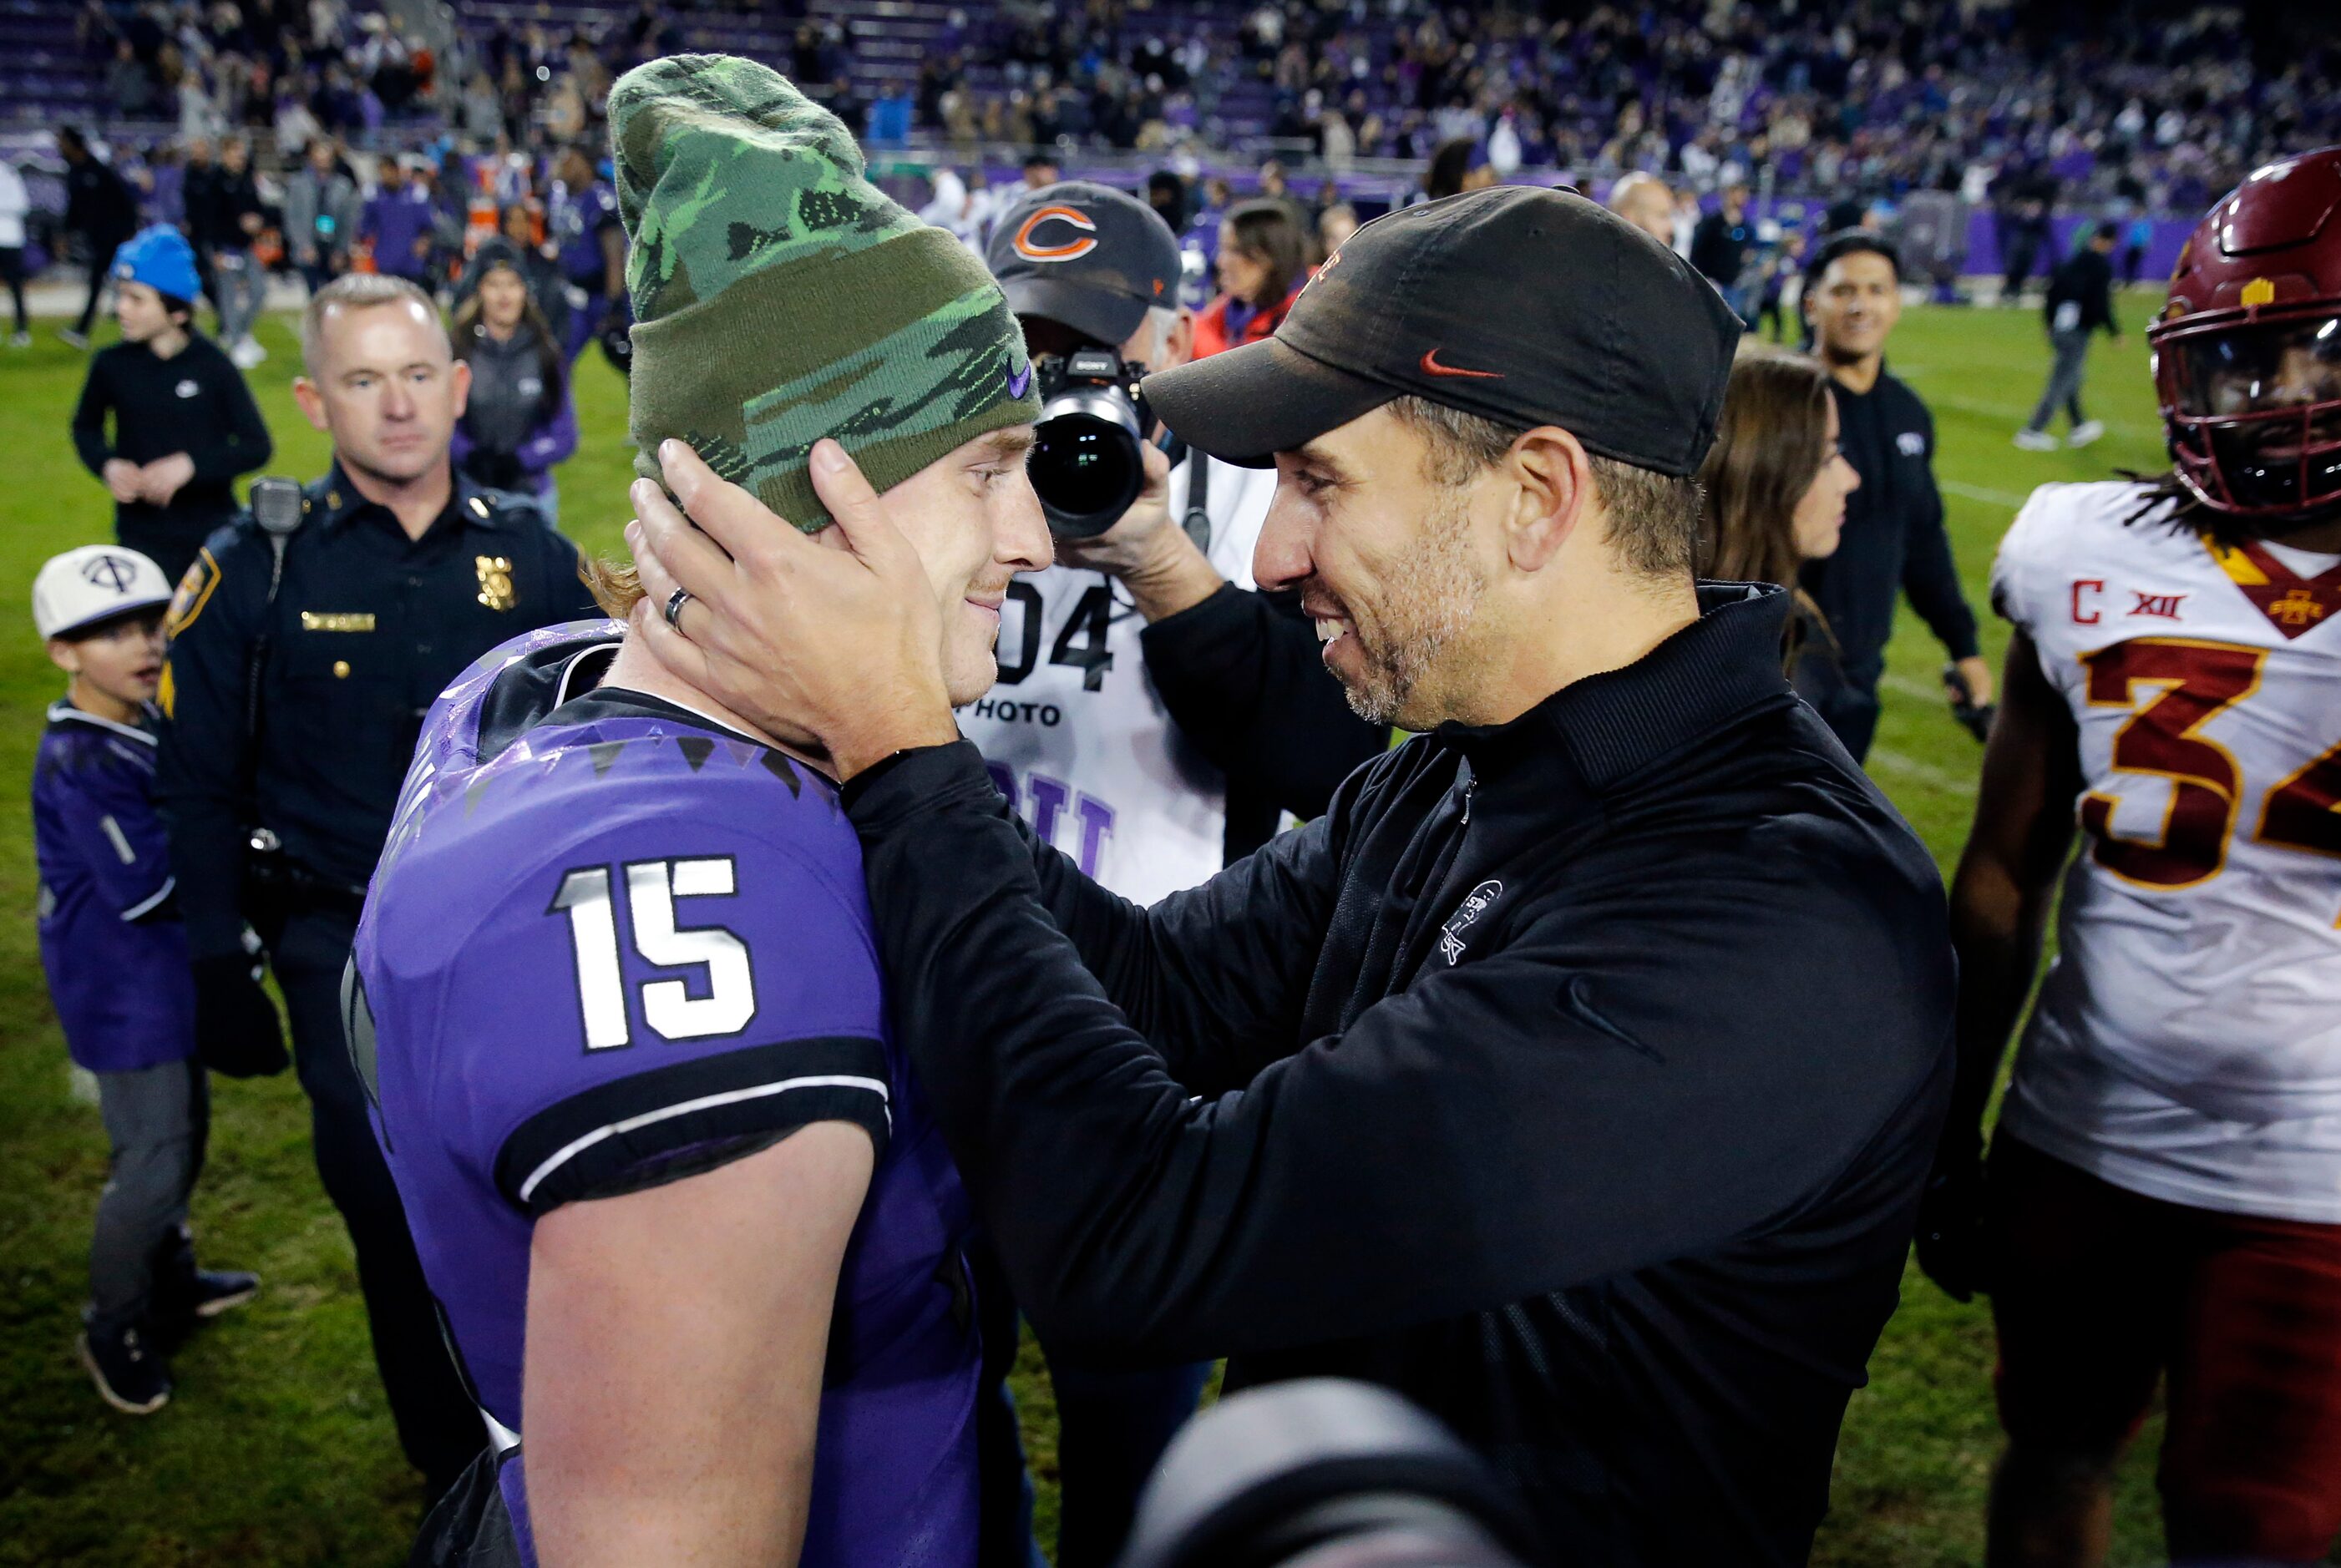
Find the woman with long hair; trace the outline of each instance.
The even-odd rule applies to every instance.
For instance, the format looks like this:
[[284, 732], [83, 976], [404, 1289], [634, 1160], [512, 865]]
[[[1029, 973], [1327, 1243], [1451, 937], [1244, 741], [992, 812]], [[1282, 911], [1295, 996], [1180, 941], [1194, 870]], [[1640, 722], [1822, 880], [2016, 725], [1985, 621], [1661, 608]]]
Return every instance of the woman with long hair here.
[[472, 384], [463, 413], [453, 434], [454, 463], [476, 483], [534, 496], [549, 527], [557, 521], [558, 493], [551, 470], [576, 451], [578, 432], [561, 343], [529, 293], [522, 255], [501, 239], [483, 243], [466, 271], [452, 328], [455, 356], [471, 365]]
[[1221, 294], [1196, 318], [1194, 357], [1199, 357], [1272, 336], [1307, 280], [1306, 238], [1287, 203], [1273, 198], [1245, 201], [1230, 209], [1220, 224], [1216, 269]]
[[1819, 673], [1815, 665], [1836, 659], [1836, 641], [1823, 615], [1798, 584], [1802, 564], [1834, 553], [1839, 544], [1847, 497], [1860, 485], [1859, 477], [1838, 448], [1839, 421], [1828, 373], [1815, 360], [1769, 351], [1747, 350], [1733, 366], [1715, 442], [1698, 476], [1703, 494], [1703, 515], [1697, 564], [1701, 579], [1778, 583], [1789, 589], [1794, 605], [1782, 648], [1784, 667], [1800, 690]]

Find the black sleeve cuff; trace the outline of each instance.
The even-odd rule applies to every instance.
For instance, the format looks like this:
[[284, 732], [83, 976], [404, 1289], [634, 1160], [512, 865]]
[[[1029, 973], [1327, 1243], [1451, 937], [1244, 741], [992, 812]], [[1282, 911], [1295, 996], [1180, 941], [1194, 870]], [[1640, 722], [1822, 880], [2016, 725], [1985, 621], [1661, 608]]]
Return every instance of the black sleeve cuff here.
[[[846, 1121], [865, 1128], [882, 1156], [891, 1132], [889, 1078], [882, 1042], [862, 1037], [832, 1037], [782, 1042], [667, 1066], [589, 1088], [528, 1118], [506, 1138], [495, 1160], [498, 1190], [513, 1206], [537, 1217], [570, 1201], [642, 1185], [630, 1179], [638, 1172], [702, 1149], [725, 1146], [732, 1159], [767, 1146], [781, 1135], [821, 1121]], [[722, 1161], [691, 1164], [693, 1174]]]
[[1141, 642], [1173, 645], [1190, 636], [1211, 637], [1219, 624], [1232, 615], [1243, 614], [1243, 590], [1226, 582], [1198, 603], [1149, 624], [1141, 631]]

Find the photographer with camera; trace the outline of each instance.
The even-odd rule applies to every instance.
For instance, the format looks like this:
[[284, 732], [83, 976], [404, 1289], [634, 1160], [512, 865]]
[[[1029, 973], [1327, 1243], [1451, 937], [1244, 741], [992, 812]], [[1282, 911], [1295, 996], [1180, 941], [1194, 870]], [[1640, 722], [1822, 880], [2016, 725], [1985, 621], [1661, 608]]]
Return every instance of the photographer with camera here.
[[[1388, 730], [1352, 715], [1302, 619], [1272, 611], [1251, 589], [1250, 561], [1275, 488], [1273, 473], [1154, 443], [1160, 432], [1137, 389], [1140, 377], [1188, 361], [1193, 316], [1176, 303], [1182, 258], [1171, 229], [1143, 200], [1103, 185], [1071, 181], [1030, 192], [1001, 215], [985, 257], [1018, 314], [1043, 404], [1027, 470], [1052, 529], [1057, 564], [1010, 584], [998, 649], [999, 685], [960, 714], [1001, 789], [1030, 824], [1111, 891], [1142, 905], [1202, 881], [1270, 838], [1285, 810], [1314, 816], [1348, 769], [1387, 747]], [[1192, 1413], [1208, 1368], [1201, 1364], [1103, 1374], [1051, 1355], [1051, 1377], [1064, 1429], [1061, 1568], [1110, 1563], [1127, 1528], [1137, 1492], [1172, 1433]], [[1198, 608], [1222, 594], [1288, 654], [1272, 691], [1267, 660], [1234, 667], [1212, 633], [1220, 616]], [[1275, 710], [1260, 740], [1285, 757], [1279, 780], [1224, 772], [1236, 707]], [[1296, 771], [1316, 777], [1277, 793]]]
[[1021, 323], [1044, 403], [1028, 470], [1051, 526], [1058, 564], [1012, 585], [999, 648], [1000, 686], [961, 716], [1003, 789], [1036, 830], [1107, 887], [1141, 904], [1200, 882], [1271, 837], [1281, 814], [1317, 815], [1343, 775], [1387, 745], [1388, 730], [1354, 717], [1318, 656], [1314, 630], [1296, 613], [1280, 613], [1251, 590], [1250, 558], [1275, 488], [1274, 475], [1158, 442], [1162, 432], [1138, 389], [1139, 377], [1188, 362], [1193, 317], [1174, 303], [1181, 258], [1169, 227], [1138, 198], [1098, 184], [1066, 182], [1026, 195], [1003, 214], [985, 258]]

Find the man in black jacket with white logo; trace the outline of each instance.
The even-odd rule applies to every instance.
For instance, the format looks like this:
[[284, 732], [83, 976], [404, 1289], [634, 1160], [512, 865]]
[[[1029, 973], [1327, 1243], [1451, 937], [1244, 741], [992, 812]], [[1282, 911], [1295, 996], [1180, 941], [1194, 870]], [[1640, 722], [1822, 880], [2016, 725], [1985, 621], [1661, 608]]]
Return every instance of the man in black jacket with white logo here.
[[833, 443], [816, 446], [812, 467], [849, 549], [805, 540], [675, 447], [661, 455], [669, 485], [712, 544], [650, 486], [631, 534], [653, 610], [636, 619], [662, 657], [774, 732], [808, 738], [846, 779], [897, 1024], [1026, 1309], [1046, 1336], [1138, 1361], [1231, 1355], [1233, 1384], [1330, 1373], [1382, 1382], [1431, 1409], [1509, 1475], [1561, 1561], [1613, 1564], [1801, 1563], [1824, 1506], [1838, 1424], [1890, 1311], [1948, 1086], [1952, 973], [1940, 884], [1921, 846], [1779, 674], [1780, 590], [1691, 581], [1696, 469], [1711, 441], [1738, 326], [1710, 287], [1658, 243], [1572, 194], [1509, 188], [1417, 206], [1368, 225], [1316, 276], [1274, 338], [1149, 380], [1164, 420], [1201, 450], [1279, 469], [1280, 487], [1254, 563], [1261, 582], [1297, 588], [1360, 709], [1422, 735], [1350, 777], [1326, 815], [1193, 889], [1141, 910], [1104, 893], [1025, 831], [952, 726], [938, 671], [938, 621], [981, 607], [938, 601], [888, 511]]

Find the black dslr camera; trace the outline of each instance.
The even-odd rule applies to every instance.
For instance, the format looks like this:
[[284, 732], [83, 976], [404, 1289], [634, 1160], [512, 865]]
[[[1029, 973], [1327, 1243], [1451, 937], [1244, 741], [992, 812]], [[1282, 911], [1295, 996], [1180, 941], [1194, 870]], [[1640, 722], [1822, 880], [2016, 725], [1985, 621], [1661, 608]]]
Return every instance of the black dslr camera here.
[[1155, 422], [1139, 387], [1144, 371], [1123, 361], [1113, 349], [1095, 348], [1039, 358], [1033, 362], [1042, 404], [1026, 471], [1053, 533], [1068, 538], [1091, 538], [1111, 527], [1141, 492], [1146, 483], [1140, 445], [1152, 435]]
[[1489, 1465], [1428, 1414], [1385, 1388], [1325, 1377], [1280, 1384], [1232, 1394], [1195, 1418], [1173, 1442], [1146, 1488], [1119, 1568], [1525, 1568], [1546, 1561], [1519, 1505]]

